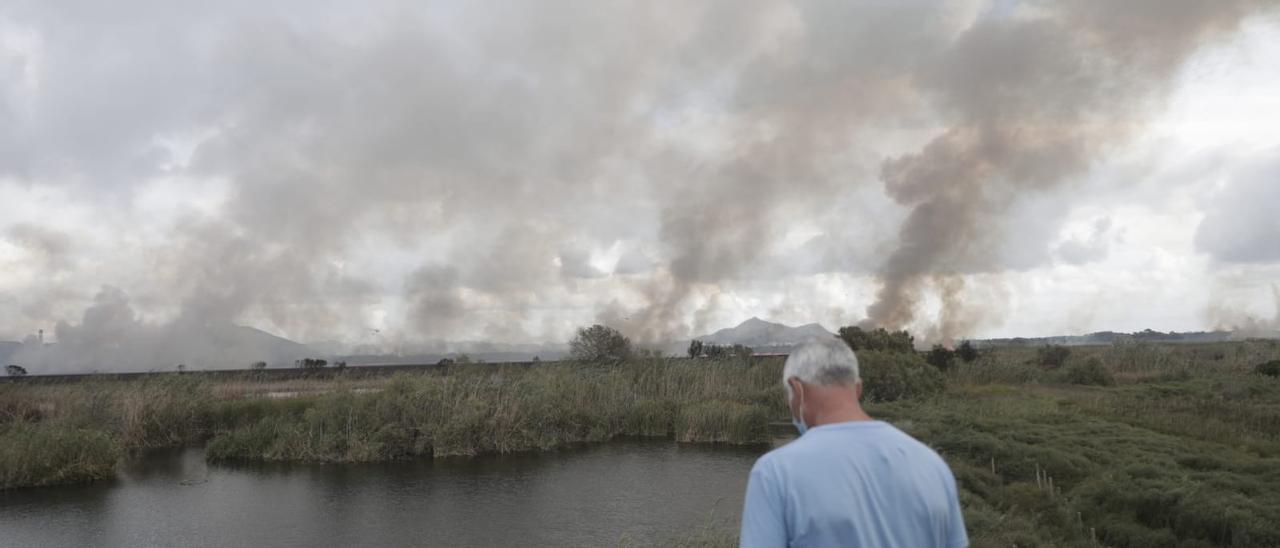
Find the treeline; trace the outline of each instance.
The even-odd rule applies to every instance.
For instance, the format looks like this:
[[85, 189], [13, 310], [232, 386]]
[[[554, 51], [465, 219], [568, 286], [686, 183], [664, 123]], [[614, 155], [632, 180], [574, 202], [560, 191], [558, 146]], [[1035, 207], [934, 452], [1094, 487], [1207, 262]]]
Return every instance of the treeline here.
[[748, 346], [739, 344], [723, 345], [708, 343], [694, 339], [689, 346], [687, 352], [688, 357], [695, 358], [723, 359], [737, 357], [735, 358], [746, 359], [751, 358], [754, 354], [754, 349]]

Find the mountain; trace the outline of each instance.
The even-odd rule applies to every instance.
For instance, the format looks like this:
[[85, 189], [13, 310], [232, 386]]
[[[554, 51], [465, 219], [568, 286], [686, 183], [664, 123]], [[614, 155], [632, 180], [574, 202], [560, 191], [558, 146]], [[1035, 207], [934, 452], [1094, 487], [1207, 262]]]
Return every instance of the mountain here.
[[832, 337], [833, 334], [817, 323], [812, 323], [796, 327], [765, 321], [753, 316], [735, 327], [722, 329], [714, 333], [695, 338], [705, 343], [716, 344], [741, 344], [758, 349], [765, 347], [791, 347], [808, 341], [815, 338]]
[[237, 369], [249, 368], [254, 362], [263, 361], [273, 367], [293, 366], [295, 359], [318, 356], [314, 350], [296, 342], [253, 328], [229, 324], [210, 324], [191, 322], [175, 322], [161, 326], [147, 326], [137, 325], [108, 337], [96, 332], [83, 332], [72, 327], [59, 332], [57, 343], [47, 344], [29, 343], [18, 346], [8, 357], [10, 362], [24, 367], [33, 374], [55, 374], [104, 372], [172, 371], [180, 364], [190, 370]]
[[1024, 338], [1025, 337], [987, 339], [974, 341], [983, 346], [1041, 346], [1049, 344], [1070, 346], [1093, 345], [1108, 345], [1120, 342], [1181, 343], [1205, 343], [1241, 340], [1252, 337], [1269, 338], [1277, 338], [1278, 333], [1243, 332], [1239, 331], [1179, 332], [1161, 332], [1147, 329], [1142, 331], [1130, 333], [1103, 331], [1080, 335], [1055, 336]]

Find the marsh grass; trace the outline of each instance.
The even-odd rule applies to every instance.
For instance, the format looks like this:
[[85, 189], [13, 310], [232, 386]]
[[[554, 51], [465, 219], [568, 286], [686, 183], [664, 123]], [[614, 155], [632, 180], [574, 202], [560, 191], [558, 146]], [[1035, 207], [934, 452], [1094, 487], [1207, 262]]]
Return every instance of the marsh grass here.
[[88, 482], [113, 477], [121, 452], [119, 444], [105, 432], [47, 424], [18, 422], [0, 426], [0, 489], [18, 487]]
[[[925, 402], [909, 401], [872, 406], [871, 412], [896, 424], [936, 448], [948, 460], [961, 486], [967, 522], [975, 545], [1091, 545], [1094, 540], [1112, 546], [1280, 545], [1280, 459], [1275, 458], [1277, 424], [1269, 420], [1279, 410], [1280, 383], [1240, 394], [1236, 405], [1204, 404], [1239, 388], [1226, 381], [1200, 380], [1134, 385], [1117, 389], [988, 385], [953, 387], [946, 396]], [[1242, 425], [1224, 434], [1224, 425]]]
[[346, 389], [312, 398], [301, 412], [275, 413], [269, 405], [252, 410], [256, 418], [216, 434], [207, 447], [212, 459], [297, 460], [337, 462], [384, 460], [430, 456], [455, 456], [551, 449], [575, 443], [603, 441], [621, 436], [663, 436], [691, 442], [758, 444], [768, 443], [767, 424], [782, 405], [769, 391], [777, 391], [778, 363], [674, 362], [659, 359], [630, 362], [622, 365], [552, 364], [534, 367], [457, 366], [446, 375], [398, 374], [377, 392], [359, 393]]
[[[647, 357], [616, 364], [548, 363], [536, 366], [471, 364], [398, 373], [388, 378], [334, 376], [330, 378], [277, 380], [248, 373], [242, 378], [211, 380], [192, 375], [159, 375], [138, 380], [109, 380], [60, 384], [14, 383], [0, 385], [0, 425], [34, 424], [41, 432], [65, 431], [80, 436], [103, 435], [120, 451], [101, 455], [127, 454], [150, 448], [207, 443], [209, 458], [281, 461], [358, 462], [542, 450], [621, 437], [664, 437], [684, 442], [769, 444], [768, 423], [788, 417], [781, 382], [782, 359], [675, 360]], [[870, 400], [887, 401], [939, 393], [943, 386], [942, 376], [913, 354], [870, 353], [861, 357]], [[273, 394], [289, 395], [281, 400], [266, 396]]]

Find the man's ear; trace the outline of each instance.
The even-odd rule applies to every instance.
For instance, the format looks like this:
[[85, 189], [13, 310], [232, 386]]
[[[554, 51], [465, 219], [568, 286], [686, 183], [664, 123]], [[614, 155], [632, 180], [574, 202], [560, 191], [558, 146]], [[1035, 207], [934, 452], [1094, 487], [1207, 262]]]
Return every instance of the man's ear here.
[[787, 381], [791, 387], [793, 399], [797, 402], [804, 401], [804, 383], [797, 377], [792, 376]]

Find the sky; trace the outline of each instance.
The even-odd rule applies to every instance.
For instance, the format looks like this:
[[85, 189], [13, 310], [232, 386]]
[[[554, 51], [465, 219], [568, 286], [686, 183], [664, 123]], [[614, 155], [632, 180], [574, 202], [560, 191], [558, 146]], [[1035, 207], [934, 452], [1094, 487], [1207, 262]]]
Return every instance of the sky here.
[[1158, 329], [1277, 328], [1280, 287], [1280, 9], [1266, 1], [892, 2], [572, 2], [249, 2], [0, 0], [0, 340], [20, 340], [42, 329], [50, 340], [127, 338], [142, 327], [239, 323], [296, 340], [391, 345], [470, 340], [513, 342], [565, 341], [578, 326], [604, 322], [643, 342], [688, 338], [757, 317], [791, 324], [870, 325], [910, 329], [925, 341]]

